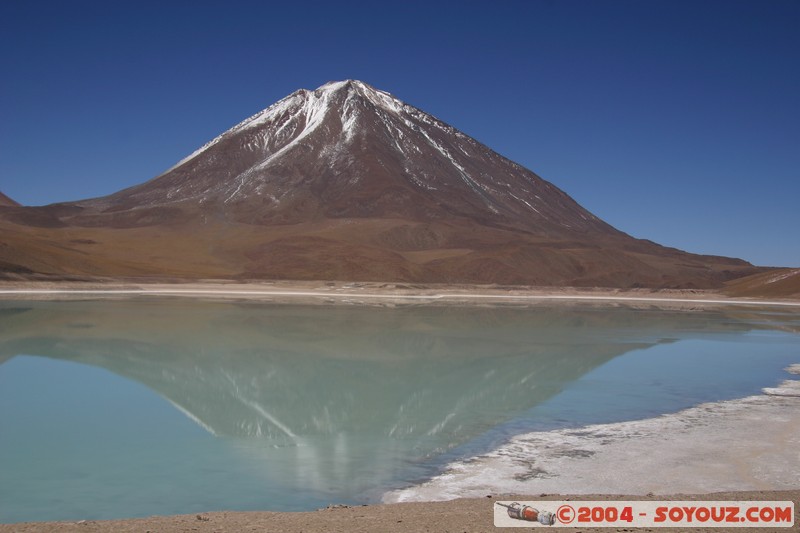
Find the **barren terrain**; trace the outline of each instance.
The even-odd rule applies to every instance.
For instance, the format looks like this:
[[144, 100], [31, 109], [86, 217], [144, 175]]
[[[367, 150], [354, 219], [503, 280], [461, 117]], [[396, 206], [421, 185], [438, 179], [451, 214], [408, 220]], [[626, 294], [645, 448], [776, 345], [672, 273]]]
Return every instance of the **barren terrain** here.
[[[216, 512], [168, 517], [155, 517], [125, 520], [35, 523], [0, 525], [0, 533], [37, 533], [140, 532], [193, 532], [208, 533], [253, 531], [281, 533], [343, 533], [358, 532], [415, 533], [424, 532], [447, 533], [473, 533], [497, 531], [493, 524], [493, 506], [496, 499], [528, 501], [576, 499], [583, 500], [666, 500], [745, 501], [793, 501], [795, 505], [795, 522], [793, 528], [736, 528], [735, 531], [764, 533], [794, 531], [798, 528], [797, 510], [800, 505], [800, 490], [786, 491], [754, 491], [685, 495], [681, 494], [637, 496], [607, 494], [571, 496], [552, 494], [514, 495], [487, 495], [481, 498], [461, 499], [443, 502], [418, 502], [358, 507], [336, 507], [309, 512], [289, 513], [261, 512]], [[562, 528], [564, 532], [602, 533], [610, 531], [654, 531], [668, 533], [686, 530], [674, 528], [609, 529], [605, 528]], [[697, 527], [690, 530], [697, 533], [715, 533], [725, 529]]]

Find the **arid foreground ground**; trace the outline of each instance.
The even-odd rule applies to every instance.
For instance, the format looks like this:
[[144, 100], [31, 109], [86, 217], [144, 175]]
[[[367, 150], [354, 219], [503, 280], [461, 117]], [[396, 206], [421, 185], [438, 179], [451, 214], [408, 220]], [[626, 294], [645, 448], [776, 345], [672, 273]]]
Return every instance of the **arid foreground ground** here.
[[[155, 517], [128, 520], [43, 523], [0, 525], [0, 533], [12, 532], [19, 533], [49, 532], [68, 533], [113, 532], [243, 532], [250, 531], [284, 533], [407, 532], [475, 533], [501, 530], [493, 526], [493, 507], [496, 495], [478, 499], [462, 499], [445, 502], [425, 502], [356, 507], [340, 507], [300, 513], [248, 512], [218, 512], [168, 517]], [[800, 490], [788, 491], [766, 491], [642, 497], [632, 497], [613, 495], [583, 495], [576, 497], [553, 495], [527, 495], [503, 496], [502, 499], [527, 500], [560, 500], [564, 499], [597, 500], [653, 499], [727, 501], [793, 501], [797, 510], [800, 500]], [[672, 532], [685, 530], [670, 528], [559, 528], [558, 531], [572, 532], [647, 531]], [[798, 531], [799, 522], [795, 511], [794, 528], [736, 528], [735, 531], [779, 532]], [[724, 528], [691, 528], [691, 532], [722, 532]]]

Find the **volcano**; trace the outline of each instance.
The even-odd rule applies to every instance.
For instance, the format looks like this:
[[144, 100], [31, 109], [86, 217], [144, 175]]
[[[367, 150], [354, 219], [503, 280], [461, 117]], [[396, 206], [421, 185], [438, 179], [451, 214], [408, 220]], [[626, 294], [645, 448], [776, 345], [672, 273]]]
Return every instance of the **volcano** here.
[[752, 265], [737, 259], [696, 255], [633, 238], [597, 218], [552, 184], [431, 115], [363, 82], [349, 80], [328, 83], [313, 91], [299, 90], [223, 133], [156, 178], [105, 197], [39, 207], [22, 207], [6, 204], [0, 211], [3, 245], [0, 249], [0, 266], [49, 275], [209, 277], [244, 279], [300, 279], [632, 287], [715, 288], [727, 280], [758, 272]]

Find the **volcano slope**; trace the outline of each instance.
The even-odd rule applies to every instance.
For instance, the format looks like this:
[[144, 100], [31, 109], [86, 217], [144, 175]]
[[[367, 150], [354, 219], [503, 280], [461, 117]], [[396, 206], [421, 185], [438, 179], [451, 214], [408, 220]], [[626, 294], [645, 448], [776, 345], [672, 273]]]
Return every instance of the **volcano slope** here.
[[152, 180], [105, 197], [38, 207], [0, 203], [0, 271], [7, 275], [262, 279], [397, 281], [427, 283], [510, 284], [587, 287], [720, 288], [727, 281], [763, 271], [739, 259], [691, 254], [627, 235], [597, 218], [552, 184], [432, 116], [360, 81], [331, 82], [313, 91], [299, 90], [228, 130]]

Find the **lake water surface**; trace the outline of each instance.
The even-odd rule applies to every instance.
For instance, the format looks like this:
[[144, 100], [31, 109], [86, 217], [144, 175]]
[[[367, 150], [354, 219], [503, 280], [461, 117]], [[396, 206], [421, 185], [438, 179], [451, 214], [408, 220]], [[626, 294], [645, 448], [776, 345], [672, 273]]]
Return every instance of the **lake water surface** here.
[[404, 307], [312, 306], [167, 298], [144, 298], [124, 300], [64, 301], [0, 301], [0, 522], [115, 518], [222, 510], [308, 510], [334, 503], [360, 504], [378, 500], [384, 491], [420, 481], [447, 461], [485, 451], [515, 434], [533, 430], [652, 417], [701, 403], [752, 395], [787, 378], [783, 368], [800, 360], [800, 313], [778, 309], [730, 308], [723, 311], [682, 311], [616, 306], [554, 304], [517, 307], [408, 306]]

